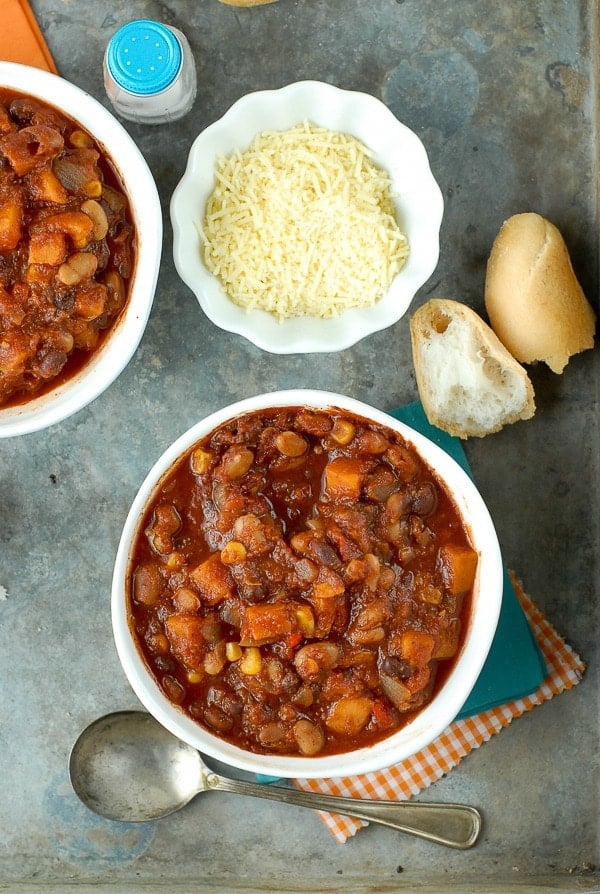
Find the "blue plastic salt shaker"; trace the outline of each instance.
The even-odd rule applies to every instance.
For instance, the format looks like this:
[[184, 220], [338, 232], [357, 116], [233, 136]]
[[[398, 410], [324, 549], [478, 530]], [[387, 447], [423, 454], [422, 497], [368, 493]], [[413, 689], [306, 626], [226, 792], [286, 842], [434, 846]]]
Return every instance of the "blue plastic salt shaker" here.
[[115, 33], [107, 46], [103, 61], [104, 83], [107, 95], [117, 113], [123, 118], [140, 123], [159, 124], [177, 120], [189, 112], [195, 99], [197, 86], [195, 62], [188, 42], [184, 34], [177, 29], [151, 20], [142, 19], [132, 21], [123, 26]]

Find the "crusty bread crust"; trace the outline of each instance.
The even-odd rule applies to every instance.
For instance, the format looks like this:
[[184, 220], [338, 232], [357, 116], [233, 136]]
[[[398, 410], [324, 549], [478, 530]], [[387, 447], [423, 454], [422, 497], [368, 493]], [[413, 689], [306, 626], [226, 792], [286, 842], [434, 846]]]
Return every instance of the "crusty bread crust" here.
[[447, 432], [460, 438], [481, 437], [499, 431], [507, 424], [532, 417], [535, 412], [534, 390], [526, 371], [505, 348], [490, 327], [468, 306], [453, 300], [437, 298], [428, 301], [413, 314], [410, 323], [414, 367], [419, 395], [429, 422]]
[[512, 216], [503, 224], [493, 244], [487, 266], [485, 289], [485, 304], [492, 328], [512, 355], [522, 363], [545, 362], [555, 373], [561, 373], [572, 355], [593, 347], [596, 317], [576, 278], [563, 237], [555, 225], [538, 214], [524, 213]]

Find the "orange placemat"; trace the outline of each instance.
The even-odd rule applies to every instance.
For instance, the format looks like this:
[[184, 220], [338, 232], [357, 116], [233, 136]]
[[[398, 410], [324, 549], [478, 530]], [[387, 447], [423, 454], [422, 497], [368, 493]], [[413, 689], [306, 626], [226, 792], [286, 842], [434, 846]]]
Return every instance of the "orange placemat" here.
[[[451, 770], [473, 749], [478, 747], [511, 723], [517, 717], [575, 685], [581, 680], [585, 669], [583, 661], [559, 635], [525, 591], [513, 573], [510, 573], [515, 591], [546, 661], [548, 674], [537, 691], [528, 696], [467, 718], [455, 721], [430, 745], [408, 759], [388, 769], [353, 777], [318, 780], [295, 780], [296, 786], [303, 790], [350, 797], [389, 800], [407, 800], [429, 786]], [[337, 841], [344, 842], [368, 823], [341, 815], [318, 812], [321, 818]]]
[[57, 68], [31, 8], [27, 0], [2, 0], [0, 32], [0, 60], [26, 64], [55, 73], [57, 73]]

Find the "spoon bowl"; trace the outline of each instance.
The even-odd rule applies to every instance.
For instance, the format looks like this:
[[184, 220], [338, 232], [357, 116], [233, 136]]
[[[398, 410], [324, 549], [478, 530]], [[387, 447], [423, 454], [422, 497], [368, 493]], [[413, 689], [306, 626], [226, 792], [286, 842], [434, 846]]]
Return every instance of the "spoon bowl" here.
[[202, 776], [206, 769], [198, 752], [175, 737], [145, 712], [121, 711], [99, 718], [84, 730], [72, 749], [69, 765], [70, 779], [75, 792], [83, 803], [98, 814], [112, 820], [132, 822], [150, 821], [169, 815], [187, 804], [202, 788]]
[[321, 810], [333, 811], [384, 825], [452, 848], [463, 849], [471, 847], [477, 840], [481, 827], [481, 817], [477, 810], [465, 805], [360, 800], [304, 792], [288, 787], [268, 785], [227, 778], [214, 772], [205, 765], [199, 752], [174, 736], [149, 714], [139, 711], [119, 711], [99, 718], [82, 731], [72, 749], [68, 766], [71, 783], [76, 794], [89, 809], [110, 820], [136, 823], [156, 820], [177, 811], [202, 792], [220, 790]]

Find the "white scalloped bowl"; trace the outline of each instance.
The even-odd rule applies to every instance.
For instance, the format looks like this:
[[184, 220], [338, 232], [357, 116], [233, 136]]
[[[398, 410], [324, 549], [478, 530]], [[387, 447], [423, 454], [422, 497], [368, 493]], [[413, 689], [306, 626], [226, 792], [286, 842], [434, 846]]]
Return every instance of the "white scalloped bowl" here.
[[[356, 400], [339, 394], [307, 389], [298, 389], [254, 396], [226, 407], [201, 420], [178, 438], [162, 455], [147, 475], [132, 504], [123, 528], [114, 567], [111, 603], [113, 631], [118, 655], [130, 685], [145, 708], [174, 735], [208, 756], [245, 771], [288, 778], [320, 778], [344, 776], [372, 771], [393, 765], [426, 747], [455, 719], [474, 686], [490, 649], [498, 621], [503, 591], [503, 567], [497, 536], [487, 508], [471, 479], [451, 457], [429, 439], [385, 413]], [[443, 684], [432, 700], [400, 730], [372, 746], [330, 756], [312, 757], [255, 754], [227, 742], [196, 723], [167, 699], [142, 657], [131, 630], [127, 605], [134, 546], [149, 501], [171, 468], [190, 447], [220, 425], [242, 414], [269, 407], [302, 406], [321, 409], [340, 408], [388, 427], [402, 435], [446, 484], [469, 531], [472, 544], [479, 554], [478, 568], [461, 650]]]
[[117, 119], [94, 98], [75, 85], [54, 74], [17, 63], [0, 62], [0, 85], [44, 101], [81, 124], [105, 151], [112, 161], [127, 195], [135, 228], [136, 262], [134, 273], [129, 283], [127, 304], [100, 347], [75, 375], [46, 393], [15, 406], [0, 408], [0, 438], [22, 435], [44, 429], [65, 419], [88, 405], [109, 387], [129, 363], [141, 340], [152, 307], [161, 258], [163, 225], [160, 202], [155, 182], [146, 161], [131, 137]]
[[[181, 278], [196, 296], [204, 313], [216, 326], [244, 337], [262, 349], [279, 354], [337, 351], [349, 347], [369, 335], [392, 325], [404, 315], [416, 293], [432, 275], [439, 259], [439, 234], [443, 213], [443, 201], [440, 189], [432, 174], [425, 148], [416, 134], [398, 120], [382, 101], [368, 94], [344, 90], [322, 82], [301, 81], [276, 90], [254, 92], [238, 100], [222, 118], [205, 129], [192, 143], [185, 172], [171, 198], [170, 209], [174, 238], [174, 263]], [[207, 268], [202, 260], [198, 228], [202, 221], [207, 200], [214, 189], [216, 158], [247, 149], [255, 136], [267, 130], [285, 130], [306, 121], [333, 131], [354, 135], [373, 152], [373, 161], [388, 173], [391, 179], [399, 226], [408, 238], [410, 253], [408, 261], [394, 279], [387, 293], [371, 308], [352, 308], [333, 320], [308, 317], [289, 318], [280, 323], [272, 314], [259, 310], [247, 311], [231, 302], [219, 281]]]

